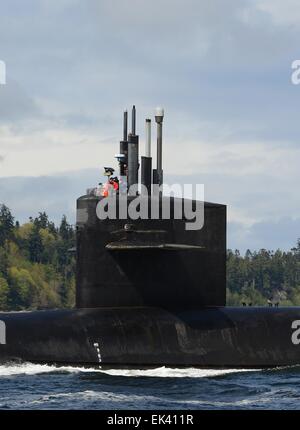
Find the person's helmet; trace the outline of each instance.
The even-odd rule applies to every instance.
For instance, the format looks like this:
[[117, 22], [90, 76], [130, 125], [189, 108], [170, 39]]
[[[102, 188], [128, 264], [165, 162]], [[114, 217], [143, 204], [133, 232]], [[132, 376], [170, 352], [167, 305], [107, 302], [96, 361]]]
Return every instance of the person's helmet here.
[[108, 176], [108, 177], [113, 175], [113, 174], [115, 170], [113, 168], [109, 167], [104, 167], [104, 176]]

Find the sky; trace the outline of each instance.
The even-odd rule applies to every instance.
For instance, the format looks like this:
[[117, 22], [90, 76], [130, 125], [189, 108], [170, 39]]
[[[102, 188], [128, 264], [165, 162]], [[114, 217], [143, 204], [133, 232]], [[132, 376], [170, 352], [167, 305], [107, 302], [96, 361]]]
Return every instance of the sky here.
[[165, 108], [163, 161], [166, 180], [181, 183], [204, 183], [206, 200], [227, 204], [228, 208], [228, 247], [240, 249], [291, 249], [300, 235], [299, 163], [300, 159], [299, 131], [300, 85], [291, 84], [292, 62], [300, 58], [300, 1], [294, 0], [183, 0], [38, 0], [2, 0], [0, 8], [0, 60], [6, 63], [6, 85], [0, 85], [0, 202], [6, 203], [21, 222], [45, 209], [56, 222], [65, 213], [74, 221], [75, 198], [102, 179], [102, 166], [112, 164], [122, 133], [122, 111], [133, 104], [137, 106], [137, 130], [141, 137], [141, 154], [144, 149], [144, 119], [152, 115], [157, 104]]

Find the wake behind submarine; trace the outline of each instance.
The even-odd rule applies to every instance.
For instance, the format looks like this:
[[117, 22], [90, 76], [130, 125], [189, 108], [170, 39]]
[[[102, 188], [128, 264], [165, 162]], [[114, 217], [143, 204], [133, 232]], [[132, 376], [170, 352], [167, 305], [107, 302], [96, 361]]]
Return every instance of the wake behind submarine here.
[[[162, 128], [164, 113], [162, 109], [156, 110], [157, 136], [157, 166], [152, 170], [151, 145], [151, 119], [146, 119], [146, 153], [141, 159], [140, 170], [139, 138], [136, 134], [136, 107], [132, 111], [132, 130], [128, 135], [128, 113], [124, 112], [124, 131], [119, 153], [116, 157], [119, 163], [119, 177], [112, 177], [114, 169], [105, 168], [108, 179], [107, 183], [91, 189], [77, 200], [77, 242], [76, 305], [75, 309], [0, 313], [0, 362], [25, 361], [60, 365], [65, 364], [90, 366], [136, 368], [172, 366], [255, 368], [300, 364], [300, 307], [226, 307], [226, 205], [202, 202], [204, 221], [202, 228], [186, 229], [187, 218], [177, 216], [177, 207], [189, 202], [193, 208], [198, 202], [184, 198], [166, 197], [160, 191], [153, 197], [154, 190], [163, 184], [162, 153]], [[155, 201], [158, 205], [158, 217], [133, 217], [120, 212], [125, 200], [127, 209], [138, 201], [141, 207], [146, 201], [149, 216]], [[99, 217], [99, 207], [106, 199], [111, 199], [113, 217]], [[169, 202], [170, 216], [164, 217], [162, 207]], [[141, 191], [134, 187], [138, 182], [141, 169]]]

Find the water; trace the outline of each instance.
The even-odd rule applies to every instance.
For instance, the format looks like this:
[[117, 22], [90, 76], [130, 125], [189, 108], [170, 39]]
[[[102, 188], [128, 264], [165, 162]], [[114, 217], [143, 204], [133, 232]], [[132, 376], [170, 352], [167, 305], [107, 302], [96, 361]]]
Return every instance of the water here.
[[218, 370], [209, 369], [205, 370], [191, 368], [185, 369], [171, 369], [163, 367], [150, 370], [113, 370], [103, 371], [99, 369], [94, 370], [82, 368], [49, 366], [28, 363], [24, 364], [0, 366], [0, 409], [160, 409], [300, 409], [300, 367], [281, 368], [270, 370], [238, 370], [234, 369]]

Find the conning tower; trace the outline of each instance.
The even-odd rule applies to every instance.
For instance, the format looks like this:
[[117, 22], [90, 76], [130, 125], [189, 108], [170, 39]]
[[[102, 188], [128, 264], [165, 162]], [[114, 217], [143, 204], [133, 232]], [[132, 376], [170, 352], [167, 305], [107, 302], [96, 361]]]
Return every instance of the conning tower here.
[[[120, 153], [116, 156], [120, 166], [120, 191], [115, 200], [116, 219], [100, 219], [97, 215], [97, 206], [105, 197], [90, 192], [77, 200], [77, 283], [76, 304], [77, 308], [154, 306], [166, 309], [187, 308], [206, 306], [224, 306], [226, 302], [226, 205], [204, 202], [204, 224], [200, 230], [186, 230], [186, 223], [190, 221], [185, 218], [177, 219], [175, 208], [178, 202], [183, 206], [187, 199], [169, 198], [159, 193], [156, 197], [159, 204], [159, 214], [156, 220], [150, 217], [153, 204], [153, 194], [143, 194], [145, 189], [153, 193], [153, 184], [162, 185], [163, 180], [162, 157], [162, 128], [164, 113], [163, 109], [158, 108], [155, 115], [157, 126], [157, 167], [152, 171], [151, 142], [151, 120], [146, 118], [146, 153], [141, 159], [141, 183], [145, 186], [141, 193], [136, 190], [130, 192], [130, 186], [138, 185], [139, 171], [139, 137], [136, 133], [136, 111], [135, 106], [132, 111], [132, 131], [127, 135], [127, 110], [124, 115], [123, 139], [120, 144]], [[149, 219], [121, 218], [119, 213], [121, 201], [121, 185], [128, 192], [127, 207], [137, 199], [147, 199]], [[167, 199], [170, 203], [170, 216], [168, 220], [163, 217], [162, 207]], [[191, 201], [192, 207], [196, 208], [196, 201]]]

